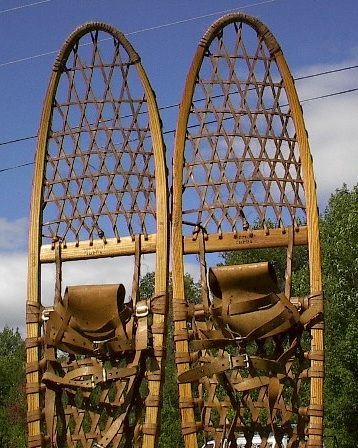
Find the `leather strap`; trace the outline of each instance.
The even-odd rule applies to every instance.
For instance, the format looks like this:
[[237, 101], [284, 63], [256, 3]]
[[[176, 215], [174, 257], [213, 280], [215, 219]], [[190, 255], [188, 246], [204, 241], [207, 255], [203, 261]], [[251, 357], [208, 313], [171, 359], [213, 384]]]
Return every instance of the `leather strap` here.
[[203, 357], [198, 360], [205, 363], [184, 372], [178, 376], [178, 383], [186, 383], [196, 381], [205, 376], [209, 377], [215, 374], [219, 374], [231, 369], [252, 367], [257, 370], [262, 370], [275, 372], [275, 373], [283, 371], [283, 367], [278, 362], [254, 356], [241, 355], [234, 357], [219, 357], [217, 358]]
[[26, 383], [25, 390], [26, 390], [26, 394], [39, 393], [43, 391], [43, 387], [41, 384], [37, 382], [32, 382], [34, 383]]
[[28, 443], [28, 448], [40, 448], [50, 442], [50, 438], [41, 434], [37, 435], [33, 435], [33, 436], [28, 435], [27, 439]]
[[235, 390], [239, 392], [243, 392], [262, 387], [263, 386], [267, 386], [269, 383], [271, 378], [266, 376], [258, 376], [260, 377], [249, 378], [242, 381], [234, 385]]
[[309, 352], [305, 352], [304, 355], [306, 359], [317, 361], [324, 361], [324, 351], [322, 350], [313, 350]]
[[[106, 370], [100, 366], [88, 366], [75, 369], [69, 372], [63, 377], [49, 371], [45, 372], [41, 381], [51, 388], [62, 386], [69, 388], [78, 388], [87, 390], [91, 390], [98, 384], [109, 381], [126, 378], [136, 374], [137, 370], [137, 367], [115, 368]], [[81, 377], [88, 377], [92, 377], [87, 379], [81, 379]]]
[[303, 407], [299, 408], [299, 414], [305, 416], [312, 416], [323, 417], [323, 405], [315, 404], [311, 404], [307, 407]]
[[288, 242], [286, 258], [285, 282], [285, 291], [284, 289], [285, 296], [289, 301], [291, 297], [292, 281], [292, 269], [293, 253], [294, 241], [295, 231], [293, 227], [289, 227], [288, 232]]
[[29, 323], [40, 323], [41, 321], [42, 306], [37, 302], [33, 302], [27, 301], [26, 304], [26, 322]]
[[135, 314], [137, 319], [137, 326], [135, 334], [135, 348], [140, 351], [147, 349], [148, 345], [148, 320], [149, 308], [146, 300], [142, 300], [137, 302], [135, 310]]
[[166, 303], [167, 295], [165, 291], [156, 293], [151, 297], [150, 302], [150, 309], [152, 313], [164, 315], [166, 312]]
[[31, 338], [27, 338], [25, 342], [26, 348], [33, 348], [38, 346], [43, 342], [43, 338], [39, 337], [33, 337]]
[[315, 323], [322, 321], [323, 306], [319, 304], [310, 306], [306, 311], [305, 311], [301, 314], [300, 319], [301, 324], [307, 329], [312, 327]]
[[237, 302], [230, 303], [228, 313], [232, 316], [236, 314], [241, 314], [256, 311], [263, 307], [275, 304], [279, 301], [279, 297], [273, 293], [265, 295], [249, 299], [250, 300], [244, 300]]
[[[53, 442], [56, 437], [54, 427], [55, 429], [55, 411], [56, 395], [56, 391], [51, 388], [46, 388], [45, 397], [45, 415], [46, 427], [47, 433]], [[53, 374], [53, 372], [48, 372], [49, 374]]]
[[288, 307], [284, 306], [280, 313], [270, 320], [265, 322], [261, 325], [252, 330], [246, 337], [241, 338], [247, 342], [257, 339], [269, 337], [277, 332], [277, 327], [281, 325], [281, 324], [285, 324], [286, 330], [293, 326], [297, 322], [295, 317], [292, 312]]
[[199, 253], [200, 271], [201, 289], [200, 287], [201, 295], [201, 303], [203, 304], [205, 312], [208, 312], [209, 308], [209, 291], [207, 281], [207, 268], [205, 256], [205, 235], [206, 231], [203, 226], [199, 226], [195, 229], [197, 229], [199, 244]]
[[29, 423], [33, 422], [38, 421], [41, 419], [41, 409], [34, 409], [36, 410], [28, 411], [27, 412], [27, 422]]
[[155, 436], [157, 431], [157, 424], [153, 423], [144, 423], [142, 426], [142, 432], [143, 434]]
[[194, 422], [193, 423], [187, 422], [186, 421], [185, 426], [182, 426], [182, 435], [184, 436], [196, 433], [202, 429], [202, 424]]
[[174, 299], [173, 297], [173, 320], [175, 321], [186, 320], [190, 318], [194, 315], [195, 310], [194, 308], [194, 304], [187, 303], [185, 300], [181, 299]]
[[60, 303], [61, 301], [62, 276], [62, 270], [61, 249], [61, 241], [57, 238], [55, 238], [54, 242], [55, 258], [56, 274], [55, 287], [54, 304]]

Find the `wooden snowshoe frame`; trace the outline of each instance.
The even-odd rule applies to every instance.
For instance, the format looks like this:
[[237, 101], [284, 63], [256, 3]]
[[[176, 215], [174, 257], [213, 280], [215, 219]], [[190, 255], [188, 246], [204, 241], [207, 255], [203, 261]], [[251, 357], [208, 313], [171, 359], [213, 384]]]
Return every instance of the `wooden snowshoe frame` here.
[[[89, 23], [79, 28], [70, 35], [56, 59], [43, 106], [34, 173], [29, 241], [27, 321], [27, 386], [29, 447], [99, 447], [140, 446], [154, 448], [157, 444], [160, 403], [168, 276], [168, 212], [167, 173], [161, 125], [155, 97], [139, 57], [122, 33], [104, 23]], [[62, 285], [62, 263], [77, 260], [117, 257], [119, 270], [122, 256], [132, 256], [134, 268], [132, 291], [127, 291], [132, 300], [126, 307], [123, 303], [123, 278], [118, 277], [118, 284], [105, 287], [106, 305], [111, 311], [110, 319], [96, 315], [103, 287], [101, 278], [94, 278], [94, 285], [66, 290], [66, 302], [62, 296], [66, 285]], [[138, 290], [142, 254], [155, 254], [155, 292], [150, 300], [141, 298]], [[56, 278], [54, 307], [43, 307], [47, 297], [41, 297], [41, 271], [44, 263], [56, 264]], [[86, 299], [92, 305], [91, 312], [81, 318]], [[71, 318], [71, 308], [76, 310], [75, 319]]]
[[[186, 448], [200, 447], [208, 440], [215, 440], [217, 447], [225, 446], [230, 441], [235, 447], [237, 438], [243, 433], [250, 448], [255, 432], [260, 434], [262, 448], [266, 446], [270, 434], [274, 434], [277, 446], [288, 440], [288, 447], [323, 447], [323, 325], [321, 317], [323, 309], [317, 203], [311, 156], [301, 108], [292, 77], [279, 45], [267, 27], [255, 18], [239, 13], [224, 16], [211, 26], [200, 42], [187, 77], [177, 125], [173, 170], [173, 210], [172, 217], [174, 334], [182, 428]], [[228, 324], [223, 330], [214, 319], [208, 294], [206, 260], [207, 253], [277, 247], [287, 248], [287, 260], [285, 296], [301, 310], [287, 333], [248, 342], [234, 334]], [[308, 246], [310, 295], [302, 302], [290, 297], [293, 246]], [[184, 256], [197, 253], [200, 266], [202, 290], [202, 302], [194, 306], [187, 303], [184, 290]], [[310, 351], [303, 353], [302, 340], [305, 330], [311, 339]], [[308, 403], [301, 402], [300, 393], [306, 386], [309, 397]], [[275, 348], [273, 356], [267, 348], [271, 343]], [[305, 309], [312, 316], [306, 319], [302, 313]]]

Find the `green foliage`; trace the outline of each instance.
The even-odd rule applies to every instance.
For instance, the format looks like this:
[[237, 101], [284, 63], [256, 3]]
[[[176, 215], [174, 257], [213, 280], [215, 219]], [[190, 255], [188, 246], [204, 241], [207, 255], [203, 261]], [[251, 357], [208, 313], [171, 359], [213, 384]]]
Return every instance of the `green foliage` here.
[[[195, 281], [189, 273], [184, 273], [184, 287], [186, 299], [191, 303], [200, 303], [200, 283]], [[148, 272], [140, 281], [140, 294], [143, 299], [149, 299], [154, 293], [155, 272]], [[169, 291], [171, 294], [172, 288], [172, 276], [170, 272], [169, 281]]]
[[358, 439], [358, 391], [357, 387], [358, 379], [358, 263], [358, 184], [351, 191], [345, 186], [334, 193], [331, 197], [321, 223], [325, 293], [326, 355], [326, 368], [327, 374], [325, 388], [326, 430], [327, 434], [336, 436], [340, 448], [346, 448], [355, 446]]
[[0, 334], [0, 446], [4, 448], [22, 448], [26, 446], [25, 433], [26, 409], [24, 389], [25, 373], [25, 348], [19, 332], [5, 327]]
[[199, 282], [195, 282], [191, 275], [185, 272], [184, 277], [184, 288], [186, 300], [190, 303], [198, 304], [201, 300], [201, 287]]
[[140, 293], [141, 299], [149, 300], [154, 294], [154, 290], [155, 274], [154, 272], [148, 272], [144, 277], [140, 279]]

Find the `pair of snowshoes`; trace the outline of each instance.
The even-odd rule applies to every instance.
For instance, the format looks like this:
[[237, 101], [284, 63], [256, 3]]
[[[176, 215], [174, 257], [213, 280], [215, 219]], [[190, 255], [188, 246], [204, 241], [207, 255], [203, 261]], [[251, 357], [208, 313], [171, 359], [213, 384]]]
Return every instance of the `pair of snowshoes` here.
[[[80, 27], [69, 37], [55, 62], [43, 108], [34, 174], [30, 229], [27, 316], [28, 447], [88, 448], [155, 447], [159, 444], [168, 315], [171, 321], [177, 371], [179, 406], [184, 447], [235, 447], [242, 438], [249, 448], [258, 437], [263, 448], [273, 439], [277, 447], [322, 447], [323, 327], [318, 220], [312, 164], [302, 114], [293, 81], [277, 41], [261, 21], [242, 14], [232, 14], [219, 19], [202, 38], [188, 75], [178, 121], [173, 162], [172, 199], [168, 195], [168, 172], [160, 118], [155, 97], [137, 53], [122, 34], [106, 24], [92, 23]], [[285, 279], [280, 285], [269, 261], [207, 268], [210, 254], [260, 249], [281, 248], [287, 252]], [[292, 297], [291, 288], [296, 246], [308, 246], [310, 287], [305, 297]], [[184, 257], [195, 254], [201, 283], [200, 299], [194, 304], [184, 290]], [[149, 294], [141, 288], [143, 258], [153, 256], [154, 281]], [[92, 275], [80, 286], [72, 268], [77, 261]], [[47, 264], [53, 267], [54, 291], [52, 297], [44, 285]], [[172, 297], [168, 289], [170, 246], [172, 250]], [[168, 210], [169, 198], [173, 202], [171, 215]]]

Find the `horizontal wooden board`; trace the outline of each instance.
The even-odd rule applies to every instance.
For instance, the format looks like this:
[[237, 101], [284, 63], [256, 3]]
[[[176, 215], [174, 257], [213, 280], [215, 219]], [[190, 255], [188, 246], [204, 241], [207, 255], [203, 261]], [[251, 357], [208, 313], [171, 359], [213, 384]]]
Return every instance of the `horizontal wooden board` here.
[[[244, 250], [263, 248], [286, 247], [288, 244], [289, 233], [285, 230], [281, 229], [270, 229], [266, 230], [261, 229], [257, 230], [247, 231], [235, 233], [226, 233], [221, 235], [217, 234], [207, 236], [205, 244], [205, 250], [210, 253], [217, 252]], [[199, 241], [196, 237], [184, 237], [184, 254], [194, 254], [199, 253]], [[294, 243], [296, 245], [306, 245], [308, 242], [308, 238], [307, 227], [296, 228]]]
[[[120, 238], [120, 241], [114, 238], [106, 240], [82, 241], [78, 243], [68, 243], [61, 248], [61, 261], [67, 261], [81, 260], [121, 256], [127, 256], [134, 255], [135, 251], [135, 241], [130, 237]], [[150, 235], [145, 239], [142, 235], [141, 248], [141, 252], [145, 254], [154, 253], [156, 252], [157, 239], [156, 234]], [[42, 245], [40, 252], [40, 263], [51, 263], [55, 261], [55, 251], [53, 245]]]

